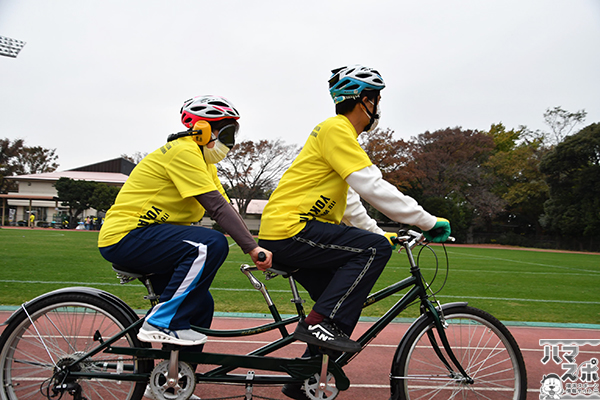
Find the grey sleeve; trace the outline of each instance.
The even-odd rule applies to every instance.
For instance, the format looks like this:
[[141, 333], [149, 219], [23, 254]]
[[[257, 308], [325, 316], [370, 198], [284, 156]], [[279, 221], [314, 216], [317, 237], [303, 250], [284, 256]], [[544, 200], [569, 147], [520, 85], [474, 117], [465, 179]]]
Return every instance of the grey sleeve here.
[[225, 199], [217, 190], [206, 193], [196, 196], [196, 198], [207, 211], [210, 215], [234, 240], [242, 249], [244, 253], [248, 253], [258, 246], [238, 212]]

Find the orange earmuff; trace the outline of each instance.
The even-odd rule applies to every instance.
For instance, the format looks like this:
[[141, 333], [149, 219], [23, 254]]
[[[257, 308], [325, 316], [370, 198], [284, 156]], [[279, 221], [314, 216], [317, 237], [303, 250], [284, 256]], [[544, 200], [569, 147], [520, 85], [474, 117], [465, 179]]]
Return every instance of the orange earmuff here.
[[211, 126], [207, 121], [203, 120], [198, 120], [193, 127], [193, 131], [199, 131], [191, 136], [192, 138], [198, 145], [203, 146], [209, 143], [211, 139], [212, 130]]

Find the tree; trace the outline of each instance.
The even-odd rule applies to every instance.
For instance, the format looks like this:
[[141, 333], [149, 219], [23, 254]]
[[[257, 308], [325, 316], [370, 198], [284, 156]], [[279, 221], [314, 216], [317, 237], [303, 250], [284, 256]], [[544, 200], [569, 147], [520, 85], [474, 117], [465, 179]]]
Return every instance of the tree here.
[[25, 174], [35, 174], [55, 171], [58, 167], [56, 149], [47, 149], [40, 146], [29, 147], [24, 145], [24, 141], [20, 139], [11, 140], [7, 138], [5, 139], [0, 139], [0, 193], [4, 193], [10, 190], [17, 190], [13, 183], [5, 179], [4, 177]]
[[22, 165], [23, 165], [24, 173], [29, 174], [35, 174], [51, 172], [55, 171], [60, 165], [56, 162], [58, 158], [56, 154], [56, 149], [47, 149], [40, 146], [36, 146], [34, 147], [24, 147], [20, 157]]
[[99, 212], [106, 212], [113, 205], [118, 194], [121, 188], [114, 186], [110, 186], [103, 183], [97, 183], [95, 188], [90, 199], [90, 207], [95, 209]]
[[409, 162], [412, 158], [413, 147], [410, 143], [403, 140], [397, 140], [393, 138], [394, 131], [389, 128], [384, 130], [377, 128], [370, 132], [363, 132], [359, 137], [359, 142], [369, 157], [372, 163], [380, 169], [385, 180], [394, 185], [400, 190], [411, 188], [411, 183], [415, 181], [415, 178], [421, 177], [422, 172], [414, 169]]
[[574, 113], [569, 112], [559, 107], [548, 108], [543, 115], [545, 122], [551, 129], [551, 139], [550, 137], [551, 144], [555, 145], [563, 141], [572, 132], [576, 125], [583, 123], [588, 113], [584, 110], [580, 110]]
[[543, 212], [543, 204], [548, 198], [548, 187], [543, 175], [539, 169], [540, 160], [546, 150], [539, 140], [524, 140], [525, 128], [508, 131], [501, 123], [492, 125], [488, 135], [493, 138], [495, 146], [493, 153], [484, 165], [489, 171], [494, 181], [492, 192], [504, 201], [506, 210], [502, 215], [501, 223], [505, 225], [515, 225], [522, 232], [533, 229], [534, 233], [541, 234], [539, 219]]
[[248, 205], [252, 199], [267, 198], [271, 191], [275, 189], [276, 185], [283, 174], [291, 164], [298, 152], [297, 145], [287, 145], [280, 139], [272, 141], [262, 140], [258, 142], [244, 141], [238, 144], [230, 151], [225, 159], [217, 164], [218, 172], [227, 187], [229, 196], [236, 199], [240, 214], [245, 218]]
[[550, 198], [545, 204], [544, 224], [553, 231], [566, 236], [581, 237], [600, 237], [600, 215], [598, 211], [600, 207], [600, 123], [595, 123], [584, 128], [576, 134], [566, 138], [563, 142], [559, 144], [543, 158], [540, 167], [541, 171], [545, 174], [550, 190]]
[[98, 183], [92, 181], [76, 180], [68, 178], [62, 177], [54, 185], [57, 191], [58, 197], [62, 202], [61, 205], [69, 207], [70, 227], [73, 228], [76, 223], [78, 216], [85, 210], [91, 208], [92, 198]]
[[19, 154], [21, 153], [23, 146], [23, 139], [17, 139], [13, 141], [7, 138], [5, 139], [0, 139], [0, 193], [5, 193], [10, 189], [14, 189], [11, 187], [11, 182], [5, 179], [5, 177], [10, 176], [17, 175], [21, 168], [19, 164]]
[[122, 154], [121, 153], [121, 157], [132, 162], [133, 163], [137, 165], [142, 159], [148, 155], [147, 151], [144, 153], [137, 151], [132, 155]]
[[431, 213], [449, 218], [453, 223], [453, 231], [459, 235], [465, 235], [468, 229], [478, 225], [483, 226], [489, 224], [492, 218], [503, 210], [504, 201], [492, 192], [493, 182], [484, 165], [494, 148], [493, 139], [484, 132], [466, 130], [459, 127], [423, 133], [414, 139], [414, 149], [410, 163], [412, 168], [419, 172], [408, 194], [414, 197]]

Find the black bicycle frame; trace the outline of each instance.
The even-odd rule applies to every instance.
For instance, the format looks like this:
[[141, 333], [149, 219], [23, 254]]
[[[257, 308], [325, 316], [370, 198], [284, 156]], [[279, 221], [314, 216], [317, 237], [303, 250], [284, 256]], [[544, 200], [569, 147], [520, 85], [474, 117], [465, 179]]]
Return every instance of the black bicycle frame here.
[[[196, 373], [196, 381], [250, 384], [246, 375], [227, 374], [237, 368], [249, 368], [268, 371], [284, 372], [290, 375], [254, 375], [251, 384], [278, 384], [303, 381], [321, 370], [321, 356], [316, 356], [309, 358], [293, 358], [265, 357], [271, 353], [280, 349], [295, 341], [292, 335], [287, 331], [286, 326], [297, 322], [304, 313], [301, 303], [296, 301], [298, 316], [282, 319], [275, 305], [270, 300], [265, 287], [263, 293], [274, 321], [251, 328], [236, 330], [213, 330], [194, 326], [193, 329], [212, 337], [241, 337], [259, 334], [277, 329], [283, 337], [245, 355], [199, 352], [180, 352], [179, 357], [180, 361], [198, 364], [218, 365], [218, 367], [203, 373]], [[362, 307], [367, 307], [403, 290], [412, 288], [404, 295], [357, 340], [363, 348], [403, 311], [409, 306], [418, 300], [421, 306], [421, 312], [432, 316], [442, 344], [453, 363], [465, 378], [470, 379], [454, 355], [446, 338], [443, 325], [443, 316], [428, 298], [427, 291], [420, 270], [409, 256], [411, 276], [368, 296]], [[104, 350], [107, 353], [162, 360], [169, 359], [171, 351], [148, 348], [135, 348], [110, 346], [114, 342], [139, 324], [140, 320], [89, 352], [81, 356], [73, 365]], [[334, 375], [339, 391], [349, 388], [349, 381], [342, 369], [357, 353], [344, 353], [331, 363], [327, 369]], [[109, 379], [118, 380], [144, 381], [148, 379], [147, 374], [117, 374], [70, 371], [72, 377]], [[450, 364], [445, 359], [432, 334], [430, 338], [435, 351], [450, 371]], [[295, 283], [290, 275], [290, 282], [294, 291]]]

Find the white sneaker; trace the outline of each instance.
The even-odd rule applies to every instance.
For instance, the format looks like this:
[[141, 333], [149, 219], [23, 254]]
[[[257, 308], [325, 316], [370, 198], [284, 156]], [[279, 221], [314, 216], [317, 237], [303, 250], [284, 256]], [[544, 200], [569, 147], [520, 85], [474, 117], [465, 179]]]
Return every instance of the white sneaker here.
[[[150, 399], [155, 400], [157, 400], [156, 399], [149, 385], [147, 385], [143, 396]], [[193, 394], [192, 394], [189, 399], [190, 400], [201, 400], [201, 398]]]
[[193, 329], [177, 330], [170, 330], [165, 328], [157, 327], [145, 321], [144, 322], [137, 335], [138, 339], [144, 342], [165, 343], [174, 344], [184, 346], [200, 345], [207, 342], [207, 336], [201, 333], [191, 330]]

